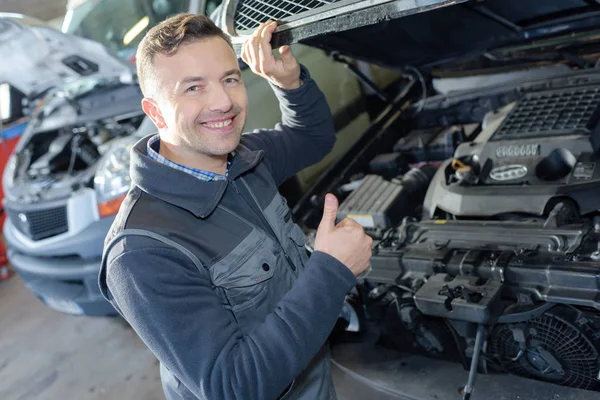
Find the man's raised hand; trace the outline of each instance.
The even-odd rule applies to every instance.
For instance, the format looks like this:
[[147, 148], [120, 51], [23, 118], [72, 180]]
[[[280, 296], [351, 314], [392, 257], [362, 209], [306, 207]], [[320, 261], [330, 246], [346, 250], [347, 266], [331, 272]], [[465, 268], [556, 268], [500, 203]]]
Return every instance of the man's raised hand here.
[[273, 54], [270, 42], [277, 25], [276, 21], [272, 21], [261, 24], [249, 38], [243, 43], [241, 55], [243, 60], [251, 69], [255, 73], [263, 77], [282, 89], [288, 90], [297, 89], [300, 85], [300, 66], [296, 58], [292, 53], [290, 46], [282, 46], [279, 50], [280, 57], [278, 60]]
[[327, 194], [325, 201], [323, 216], [317, 231], [315, 242], [315, 251], [320, 251], [328, 254], [334, 257], [348, 267], [355, 276], [360, 275], [363, 271], [367, 269], [372, 253], [372, 238], [365, 234], [363, 228], [354, 220], [347, 218], [336, 225], [335, 223], [338, 209], [338, 200], [333, 194]]

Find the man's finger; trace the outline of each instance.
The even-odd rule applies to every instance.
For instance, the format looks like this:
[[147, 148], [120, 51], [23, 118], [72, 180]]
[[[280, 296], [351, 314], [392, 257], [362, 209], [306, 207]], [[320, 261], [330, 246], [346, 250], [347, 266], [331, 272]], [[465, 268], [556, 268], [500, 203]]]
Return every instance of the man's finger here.
[[256, 49], [252, 41], [250, 40], [249, 40], [246, 47], [246, 50], [248, 61], [247, 63], [253, 72], [260, 72], [256, 69], [258, 68], [257, 63], [256, 53]]
[[248, 55], [250, 56], [252, 63], [249, 65], [254, 72], [258, 73], [262, 73], [260, 62], [259, 51], [258, 46], [258, 42], [260, 38], [261, 32], [264, 28], [266, 24], [261, 24], [251, 36], [248, 41]]
[[336, 197], [332, 194], [329, 193], [326, 195], [324, 209], [322, 219], [320, 223], [318, 229], [318, 233], [323, 231], [327, 232], [332, 231], [335, 227], [335, 221], [337, 216], [338, 206], [338, 201]]
[[242, 45], [241, 53], [241, 57], [244, 62], [249, 65], [250, 65], [251, 61], [248, 56], [248, 45], [249, 41], [247, 39]]
[[277, 27], [277, 23], [274, 21], [270, 21], [265, 24], [263, 28], [260, 32], [258, 36], [261, 43], [268, 45], [270, 48], [270, 41], [272, 37], [272, 33], [274, 32]]
[[252, 40], [252, 36], [250, 36], [243, 42], [242, 46], [242, 50], [241, 55], [243, 60], [249, 65], [251, 64], [251, 59], [250, 57], [251, 55], [249, 51], [249, 47], [251, 46]]
[[285, 65], [289, 65], [295, 61], [295, 57], [293, 54], [291, 47], [288, 45], [279, 48], [279, 53], [284, 64]]
[[258, 42], [258, 55], [262, 70], [268, 69], [272, 68], [272, 64], [276, 61], [272, 53], [272, 48], [270, 43], [273, 33], [277, 26], [277, 24], [273, 21], [268, 22], [260, 32], [260, 38]]

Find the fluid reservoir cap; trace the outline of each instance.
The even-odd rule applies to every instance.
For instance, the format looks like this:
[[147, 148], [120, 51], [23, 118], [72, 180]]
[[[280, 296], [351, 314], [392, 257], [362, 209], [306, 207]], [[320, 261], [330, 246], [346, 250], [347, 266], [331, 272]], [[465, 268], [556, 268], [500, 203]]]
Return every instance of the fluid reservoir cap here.
[[472, 182], [474, 178], [474, 176], [473, 169], [469, 166], [463, 166], [459, 168], [455, 171], [455, 172], [457, 179], [462, 182], [463, 181]]

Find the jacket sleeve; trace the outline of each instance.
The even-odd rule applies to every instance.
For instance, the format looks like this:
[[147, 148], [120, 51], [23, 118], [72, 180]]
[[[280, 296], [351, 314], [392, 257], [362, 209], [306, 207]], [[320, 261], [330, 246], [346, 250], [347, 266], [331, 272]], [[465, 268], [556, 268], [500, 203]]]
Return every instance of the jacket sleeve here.
[[283, 90], [274, 85], [271, 85], [279, 101], [282, 115], [282, 122], [273, 129], [262, 129], [253, 131], [242, 136], [241, 143], [253, 150], [264, 150], [264, 161], [278, 185], [301, 170], [318, 162], [332, 150], [336, 139], [332, 115], [325, 97], [305, 67], [301, 65], [301, 78], [303, 82], [302, 86], [293, 90]]
[[276, 398], [285, 388], [308, 364], [325, 342], [339, 314], [345, 294], [357, 282], [351, 272], [336, 259], [324, 253], [315, 252], [308, 261], [305, 271], [271, 314], [250, 333], [244, 335], [211, 287], [208, 271], [199, 271], [190, 260], [176, 249], [149, 246], [144, 248], [122, 252], [108, 258], [106, 281], [112, 300], [140, 337], [157, 357], [193, 393], [200, 398], [261, 400]]

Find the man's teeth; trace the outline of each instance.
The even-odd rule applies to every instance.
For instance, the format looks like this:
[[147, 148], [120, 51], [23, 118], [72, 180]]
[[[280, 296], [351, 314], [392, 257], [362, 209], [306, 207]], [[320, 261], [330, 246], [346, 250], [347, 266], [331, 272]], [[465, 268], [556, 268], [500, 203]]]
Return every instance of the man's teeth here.
[[218, 122], [210, 123], [204, 123], [202, 124], [210, 128], [222, 128], [228, 126], [232, 123], [232, 119], [228, 119], [228, 120]]

